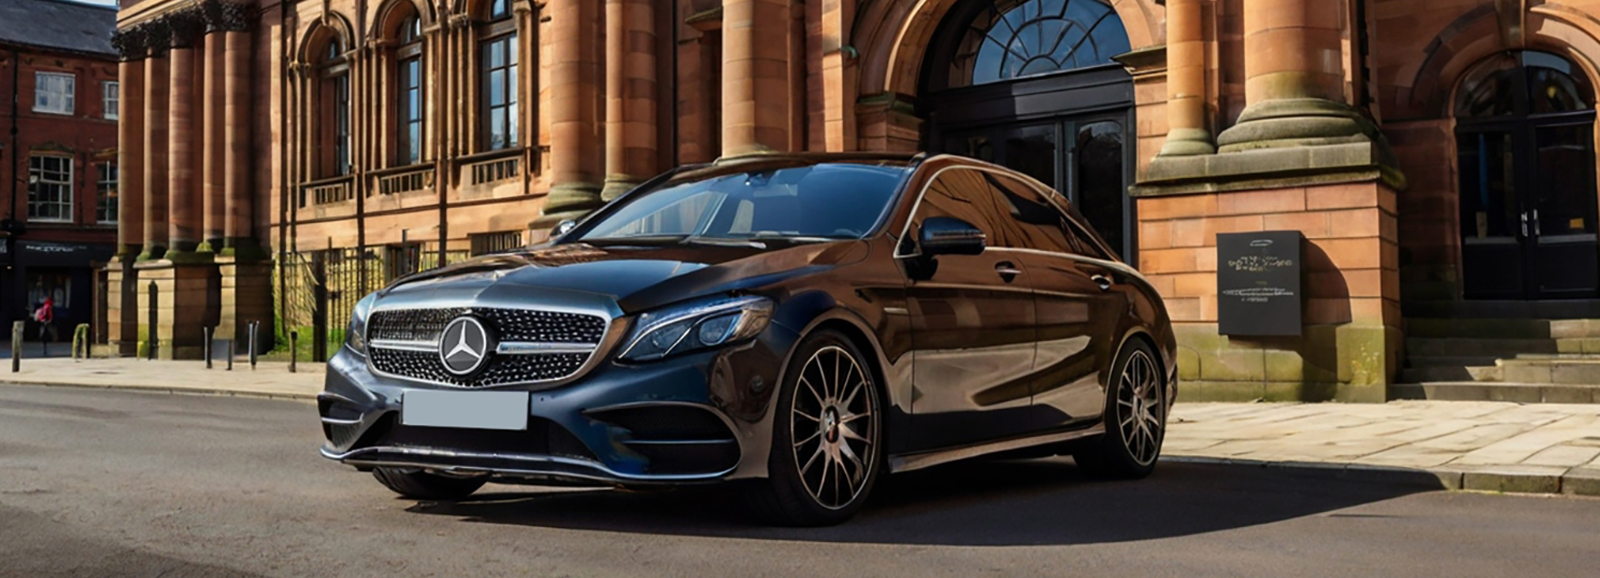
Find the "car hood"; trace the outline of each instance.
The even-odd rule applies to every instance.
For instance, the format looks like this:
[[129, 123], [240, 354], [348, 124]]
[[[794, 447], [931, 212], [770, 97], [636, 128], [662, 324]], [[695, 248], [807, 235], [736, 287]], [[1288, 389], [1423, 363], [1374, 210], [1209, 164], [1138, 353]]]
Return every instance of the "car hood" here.
[[528, 289], [597, 294], [611, 298], [625, 314], [679, 301], [729, 291], [753, 290], [795, 276], [811, 274], [863, 259], [869, 250], [866, 241], [848, 240], [822, 243], [770, 244], [765, 248], [734, 246], [597, 247], [579, 242], [531, 248], [524, 251], [484, 256], [402, 278], [383, 291], [383, 296], [419, 296], [430, 293], [521, 293]]

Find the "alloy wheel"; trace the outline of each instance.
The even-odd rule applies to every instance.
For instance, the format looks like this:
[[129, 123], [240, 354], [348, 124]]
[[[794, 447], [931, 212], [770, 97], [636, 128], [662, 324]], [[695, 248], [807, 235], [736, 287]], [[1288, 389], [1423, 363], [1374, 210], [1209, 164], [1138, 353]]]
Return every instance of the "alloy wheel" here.
[[1116, 415], [1120, 435], [1131, 457], [1141, 466], [1152, 464], [1159, 454], [1164, 414], [1161, 397], [1161, 382], [1153, 360], [1147, 352], [1136, 349], [1128, 359], [1118, 380]]
[[797, 472], [806, 490], [818, 505], [834, 510], [849, 506], [859, 497], [868, 482], [877, 453], [878, 425], [877, 394], [861, 365], [843, 348], [831, 345], [817, 350], [801, 369], [791, 406], [790, 433]]

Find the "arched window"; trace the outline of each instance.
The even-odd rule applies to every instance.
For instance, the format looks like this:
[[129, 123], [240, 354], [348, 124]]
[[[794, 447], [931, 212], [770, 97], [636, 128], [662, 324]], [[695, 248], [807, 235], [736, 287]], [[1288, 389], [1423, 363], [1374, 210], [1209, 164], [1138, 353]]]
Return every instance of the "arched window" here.
[[1468, 298], [1592, 298], [1600, 295], [1600, 219], [1596, 207], [1593, 86], [1584, 72], [1562, 56], [1539, 51], [1509, 51], [1489, 58], [1470, 69], [1461, 82], [1455, 102], [1463, 294]]
[[1131, 50], [1121, 19], [1109, 5], [1099, 0], [1002, 0], [995, 2], [986, 2], [957, 33], [961, 35], [945, 81], [945, 88], [984, 84], [1035, 75], [1113, 63], [1111, 57]]
[[344, 43], [337, 36], [329, 40], [321, 52], [315, 68], [318, 80], [317, 113], [319, 153], [319, 177], [343, 176], [350, 173], [350, 98], [349, 67]]
[[395, 52], [396, 74], [396, 133], [397, 161], [401, 166], [421, 162], [424, 143], [424, 89], [423, 46], [420, 18], [414, 14], [402, 20], [397, 31]]
[[510, 8], [511, 0], [492, 0], [487, 7], [483, 21], [477, 25], [479, 41], [479, 80], [481, 88], [480, 111], [483, 150], [495, 150], [519, 147], [518, 76], [518, 56], [517, 23]]

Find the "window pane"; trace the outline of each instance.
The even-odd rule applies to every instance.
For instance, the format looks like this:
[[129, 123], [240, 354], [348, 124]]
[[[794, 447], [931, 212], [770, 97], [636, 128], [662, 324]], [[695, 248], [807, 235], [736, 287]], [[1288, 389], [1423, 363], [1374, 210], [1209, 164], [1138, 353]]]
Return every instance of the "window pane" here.
[[1124, 226], [1124, 205], [1126, 194], [1124, 167], [1124, 136], [1122, 126], [1115, 122], [1098, 122], [1080, 127], [1077, 137], [1076, 172], [1077, 185], [1077, 208], [1113, 251], [1125, 255]]
[[994, 7], [1010, 4], [998, 17], [992, 7], [976, 15], [961, 46], [976, 47], [957, 55], [951, 69], [957, 72], [948, 81], [951, 86], [965, 86], [1110, 63], [1112, 56], [1128, 52], [1131, 46], [1120, 18], [1107, 4], [1098, 0], [1027, 0], [1013, 3], [995, 3]]

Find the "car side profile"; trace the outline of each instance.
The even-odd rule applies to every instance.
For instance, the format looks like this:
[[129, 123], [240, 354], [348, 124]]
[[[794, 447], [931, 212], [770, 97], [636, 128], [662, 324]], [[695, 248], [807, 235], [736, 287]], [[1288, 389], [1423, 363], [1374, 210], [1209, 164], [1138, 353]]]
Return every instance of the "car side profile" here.
[[947, 155], [781, 154], [681, 167], [642, 184], [540, 246], [478, 258], [401, 279], [357, 304], [344, 345], [331, 361], [318, 405], [325, 434], [323, 456], [368, 471], [387, 487], [409, 498], [464, 498], [489, 481], [634, 487], [734, 482], [756, 512], [774, 523], [825, 526], [853, 517], [883, 475], [984, 455], [1069, 455], [1090, 475], [1126, 478], [1146, 477], [1156, 465], [1177, 383], [1175, 341], [1163, 302], [1142, 275], [1121, 262], [1062, 196], [1023, 174], [973, 159]]

